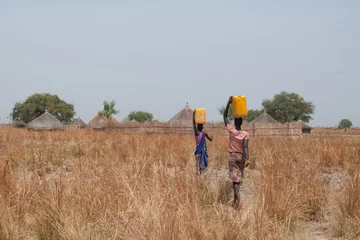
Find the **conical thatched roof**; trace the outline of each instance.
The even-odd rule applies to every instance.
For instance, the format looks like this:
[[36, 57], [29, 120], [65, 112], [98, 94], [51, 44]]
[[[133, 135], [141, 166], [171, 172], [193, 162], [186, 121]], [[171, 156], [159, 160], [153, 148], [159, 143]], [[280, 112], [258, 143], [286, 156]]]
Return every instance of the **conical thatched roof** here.
[[71, 125], [76, 127], [79, 128], [85, 128], [87, 126], [85, 122], [79, 117], [80, 118], [75, 119]]
[[60, 121], [48, 112], [46, 110], [46, 112], [37, 118], [33, 120], [29, 123], [27, 127], [32, 129], [45, 130], [59, 129], [63, 128], [63, 126]]
[[139, 122], [134, 119], [130, 120], [127, 120], [120, 123], [121, 125], [134, 126], [139, 126], [140, 124], [140, 122]]
[[263, 112], [263, 113], [257, 117], [257, 118], [250, 122], [253, 123], [268, 123], [275, 124], [280, 123], [274, 119], [268, 114], [267, 113], [265, 108]]
[[168, 121], [168, 123], [176, 124], [187, 125], [192, 125], [193, 114], [193, 110], [189, 107], [188, 103], [186, 103], [186, 106], [179, 112]]
[[102, 128], [115, 126], [121, 124], [114, 118], [107, 119], [105, 116], [100, 116], [98, 113], [88, 124], [88, 126], [95, 129], [102, 129]]

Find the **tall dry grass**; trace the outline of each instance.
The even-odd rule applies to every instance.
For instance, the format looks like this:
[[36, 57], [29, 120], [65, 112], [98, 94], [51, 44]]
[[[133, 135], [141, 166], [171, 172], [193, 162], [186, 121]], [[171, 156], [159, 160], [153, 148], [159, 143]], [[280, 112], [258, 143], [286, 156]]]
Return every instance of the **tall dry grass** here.
[[241, 187], [244, 208], [238, 211], [231, 209], [232, 191], [230, 183], [226, 182], [227, 167], [226, 136], [215, 136], [214, 141], [209, 143], [210, 166], [204, 176], [195, 176], [194, 171], [194, 140], [192, 136], [162, 135], [124, 135], [114, 132], [109, 133], [89, 131], [37, 132], [10, 128], [0, 129], [0, 239], [288, 239], [297, 235], [302, 230], [297, 227], [298, 222], [324, 221], [324, 210], [331, 204], [329, 191], [322, 175], [341, 172], [351, 177], [344, 189], [344, 193], [333, 206], [334, 212], [332, 224], [336, 227], [335, 235], [345, 236], [350, 229], [355, 237], [360, 212], [358, 178], [360, 146], [355, 139], [327, 139], [305, 138], [299, 139], [277, 138], [251, 138], [250, 147], [251, 166], [246, 170], [245, 182]]

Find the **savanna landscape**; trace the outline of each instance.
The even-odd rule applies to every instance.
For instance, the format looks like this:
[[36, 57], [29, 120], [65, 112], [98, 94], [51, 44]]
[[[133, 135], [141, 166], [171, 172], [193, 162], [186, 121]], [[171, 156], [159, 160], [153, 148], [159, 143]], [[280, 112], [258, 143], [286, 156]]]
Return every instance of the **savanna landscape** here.
[[97, 1], [19, 1], [0, 1], [0, 240], [214, 240], [360, 240], [360, 117], [355, 98], [360, 90], [360, 30], [360, 1]]
[[245, 171], [245, 179], [241, 186], [241, 209], [236, 210], [230, 207], [233, 195], [231, 183], [227, 182], [227, 135], [215, 134], [213, 142], [208, 143], [209, 153], [209, 167], [203, 175], [195, 175], [194, 144], [194, 135], [144, 134], [125, 134], [115, 131], [100, 132], [91, 129], [52, 131], [34, 131], [9, 127], [0, 128], [0, 239], [288, 239], [360, 239], [360, 143], [357, 135], [344, 133], [338, 136], [314, 133], [295, 138], [289, 137], [256, 137], [250, 139], [250, 165]]

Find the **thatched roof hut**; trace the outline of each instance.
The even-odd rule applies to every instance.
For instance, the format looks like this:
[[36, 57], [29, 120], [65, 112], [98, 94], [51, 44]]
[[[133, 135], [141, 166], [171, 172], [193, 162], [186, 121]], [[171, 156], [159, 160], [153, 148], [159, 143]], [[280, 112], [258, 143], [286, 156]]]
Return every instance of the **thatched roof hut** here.
[[111, 127], [118, 126], [120, 123], [114, 118], [109, 118], [109, 119], [104, 116], [102, 116], [98, 114], [88, 123], [88, 127], [90, 127], [94, 129], [104, 129], [107, 127]]
[[128, 120], [128, 125], [133, 126], [138, 126], [142, 124], [134, 119], [133, 119], [129, 121]]
[[193, 111], [189, 106], [187, 102], [185, 106], [185, 107], [168, 121], [168, 123], [173, 124], [177, 124], [187, 126], [189, 125], [190, 127], [192, 124], [193, 115]]
[[273, 124], [278, 124], [279, 122], [277, 121], [268, 114], [267, 115], [266, 109], [267, 108], [265, 108], [262, 114], [261, 114], [256, 118], [252, 121], [250, 122], [253, 123], [257, 123], [270, 124], [268, 123]]
[[80, 118], [75, 119], [71, 125], [72, 126], [76, 128], [85, 128], [87, 126], [85, 122], [79, 117]]
[[33, 120], [28, 124], [27, 128], [39, 130], [47, 130], [62, 129], [63, 127], [63, 126], [59, 120], [48, 112], [47, 110], [46, 112], [37, 118]]
[[302, 133], [311, 133], [312, 127], [311, 127], [307, 124], [304, 122], [300, 120], [299, 121], [297, 121], [301, 123]]

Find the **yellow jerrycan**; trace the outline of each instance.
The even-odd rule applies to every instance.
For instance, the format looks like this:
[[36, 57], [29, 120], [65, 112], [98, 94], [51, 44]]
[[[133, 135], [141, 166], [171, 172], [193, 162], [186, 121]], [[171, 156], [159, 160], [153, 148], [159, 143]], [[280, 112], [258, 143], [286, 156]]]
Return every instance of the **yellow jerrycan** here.
[[205, 124], [206, 122], [206, 110], [203, 108], [196, 108], [195, 111], [195, 123], [198, 124]]
[[232, 99], [232, 116], [235, 118], [245, 118], [248, 116], [248, 112], [246, 100], [246, 96], [233, 96]]

